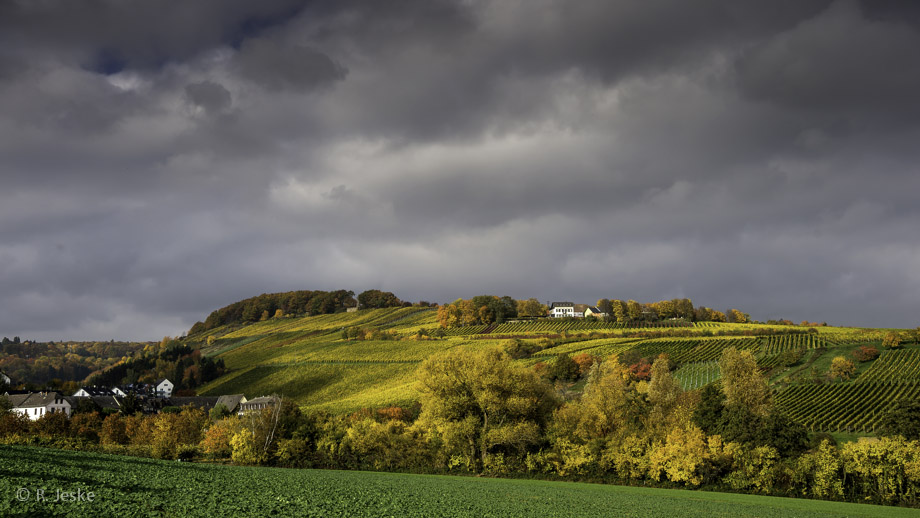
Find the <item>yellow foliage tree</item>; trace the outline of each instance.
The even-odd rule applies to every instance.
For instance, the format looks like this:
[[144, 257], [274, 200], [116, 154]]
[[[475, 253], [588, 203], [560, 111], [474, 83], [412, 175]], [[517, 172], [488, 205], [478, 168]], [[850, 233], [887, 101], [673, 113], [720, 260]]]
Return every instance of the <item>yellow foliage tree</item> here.
[[772, 407], [772, 394], [766, 380], [759, 370], [756, 360], [751, 352], [746, 350], [742, 351], [732, 347], [724, 350], [719, 362], [722, 379], [722, 388], [726, 398], [726, 404], [745, 407], [755, 414], [763, 416], [767, 415]]
[[710, 458], [709, 449], [705, 434], [697, 426], [692, 425], [675, 427], [667, 436], [665, 443], [654, 445], [649, 455], [649, 476], [656, 480], [661, 480], [664, 475], [671, 481], [694, 486], [700, 485], [703, 480], [703, 474]]
[[837, 356], [832, 359], [832, 361], [829, 373], [830, 377], [836, 379], [848, 379], [855, 374], [856, 368], [854, 362], [843, 356]]

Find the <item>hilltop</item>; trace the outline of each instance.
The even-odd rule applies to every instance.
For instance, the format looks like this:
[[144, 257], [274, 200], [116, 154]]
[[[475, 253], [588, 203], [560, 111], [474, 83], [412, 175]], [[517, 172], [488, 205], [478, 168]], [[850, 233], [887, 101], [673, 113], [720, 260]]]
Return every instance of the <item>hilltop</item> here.
[[[885, 409], [900, 399], [920, 395], [920, 351], [914, 333], [898, 330], [816, 326], [674, 321], [630, 324], [591, 319], [542, 319], [440, 328], [437, 309], [416, 306], [363, 310], [311, 316], [279, 316], [252, 323], [231, 323], [188, 335], [183, 341], [225, 364], [228, 373], [197, 389], [202, 396], [241, 392], [254, 396], [277, 392], [307, 410], [324, 410], [337, 413], [390, 406], [411, 406], [417, 399], [415, 371], [420, 363], [434, 354], [457, 348], [505, 347], [521, 363], [550, 373], [561, 354], [580, 359], [621, 355], [641, 377], [643, 366], [662, 353], [670, 355], [675, 375], [685, 389], [697, 389], [720, 378], [717, 360], [725, 348], [734, 347], [754, 353], [763, 372], [768, 375], [779, 407], [811, 430], [857, 433], [873, 433]], [[583, 386], [577, 374], [567, 378], [557, 376], [557, 387], [570, 396]], [[852, 370], [831, 378], [832, 361], [841, 356], [852, 362]], [[892, 332], [902, 339], [895, 350], [882, 345]]]

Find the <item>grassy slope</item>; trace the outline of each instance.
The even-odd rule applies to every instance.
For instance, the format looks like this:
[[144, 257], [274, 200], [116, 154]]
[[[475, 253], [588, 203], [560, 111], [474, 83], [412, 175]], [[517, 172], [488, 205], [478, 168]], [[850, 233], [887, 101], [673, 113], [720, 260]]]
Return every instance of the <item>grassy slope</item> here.
[[[444, 339], [427, 341], [398, 340], [361, 342], [341, 340], [341, 330], [350, 327], [381, 328], [405, 337], [422, 328], [437, 329], [436, 311], [413, 308], [396, 308], [310, 317], [273, 319], [242, 327], [225, 327], [210, 331], [211, 343], [205, 346], [208, 336], [189, 336], [189, 342], [202, 344], [204, 353], [223, 358], [231, 372], [201, 388], [201, 394], [245, 393], [250, 398], [275, 392], [291, 398], [306, 408], [343, 412], [392, 404], [405, 405], [415, 400], [414, 373], [419, 363], [431, 355], [458, 347], [477, 348], [498, 345], [501, 340], [470, 334], [468, 328]], [[690, 387], [697, 371], [709, 372], [722, 347], [733, 345], [752, 350], [767, 366], [784, 347], [808, 347], [802, 363], [791, 368], [773, 367], [769, 375], [778, 389], [788, 383], [792, 373], [809, 374], [814, 366], [824, 373], [835, 355], [847, 355], [861, 343], [875, 343], [883, 331], [852, 328], [820, 327], [817, 336], [789, 337], [778, 347], [758, 338], [742, 335], [756, 328], [778, 328], [774, 326], [706, 323], [695, 326], [698, 331], [726, 332], [733, 336], [657, 339], [601, 338], [579, 340], [547, 349], [522, 362], [528, 366], [540, 361], [552, 362], [558, 352], [577, 354], [585, 352], [598, 356], [608, 356], [634, 349], [649, 357], [666, 351], [680, 361]], [[868, 363], [859, 366], [859, 374], [870, 368]]]
[[[706, 517], [920, 517], [918, 510], [867, 505], [734, 494], [614, 486], [579, 483], [340, 471], [294, 470], [182, 463], [87, 453], [0, 445], [0, 516], [132, 517], [137, 516], [180, 516], [184, 518], [220, 516], [477, 516], [611, 516], [634, 517], [657, 516]], [[38, 502], [35, 494], [42, 489], [51, 501], [57, 490], [94, 492], [94, 502]], [[30, 491], [24, 502], [15, 498], [21, 487]]]

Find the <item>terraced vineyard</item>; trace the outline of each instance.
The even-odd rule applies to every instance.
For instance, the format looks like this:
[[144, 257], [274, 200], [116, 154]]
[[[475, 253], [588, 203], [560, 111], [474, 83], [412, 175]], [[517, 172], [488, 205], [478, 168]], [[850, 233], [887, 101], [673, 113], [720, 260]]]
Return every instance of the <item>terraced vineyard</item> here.
[[693, 390], [698, 389], [721, 378], [719, 366], [717, 361], [687, 363], [674, 372], [675, 378], [680, 382], [681, 386], [684, 390]]
[[802, 334], [798, 335], [778, 335], [761, 337], [761, 353], [765, 356], [770, 356], [777, 355], [789, 350], [800, 349], [814, 349], [831, 345], [827, 340], [814, 334]]
[[858, 382], [876, 381], [920, 380], [920, 350], [914, 349], [910, 350], [894, 350], [884, 351], [872, 365], [858, 377]]
[[813, 431], [869, 432], [877, 431], [879, 421], [891, 406], [903, 399], [915, 399], [920, 396], [920, 381], [898, 382], [887, 382], [867, 381], [869, 382], [824, 384], [803, 384], [791, 386], [779, 392], [775, 399], [776, 405], [790, 417]]
[[750, 350], [756, 353], [760, 345], [758, 339], [753, 337], [731, 338], [720, 338], [656, 339], [644, 340], [635, 347], [645, 356], [654, 357], [662, 353], [667, 353], [672, 361], [680, 364], [684, 363], [703, 362], [717, 360], [726, 348], [734, 347], [740, 350]]

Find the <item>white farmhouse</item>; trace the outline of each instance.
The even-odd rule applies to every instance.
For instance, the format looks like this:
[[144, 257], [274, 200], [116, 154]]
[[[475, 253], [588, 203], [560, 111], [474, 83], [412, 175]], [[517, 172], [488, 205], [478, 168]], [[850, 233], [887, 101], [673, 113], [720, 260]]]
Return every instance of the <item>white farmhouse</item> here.
[[9, 396], [10, 401], [13, 405], [13, 411], [26, 416], [32, 420], [36, 420], [48, 413], [56, 413], [61, 412], [69, 416], [73, 407], [66, 397], [56, 392], [35, 392], [37, 393], [21, 394]]
[[164, 379], [157, 380], [155, 384], [155, 391], [157, 397], [171, 397], [174, 385], [169, 379], [163, 378]]
[[70, 417], [73, 408], [72, 399], [58, 393], [50, 393], [53, 394], [53, 398], [46, 406], [46, 411], [49, 413], [63, 413], [69, 417]]
[[550, 307], [550, 316], [554, 318], [558, 318], [575, 317], [575, 304], [571, 302], [553, 302]]

